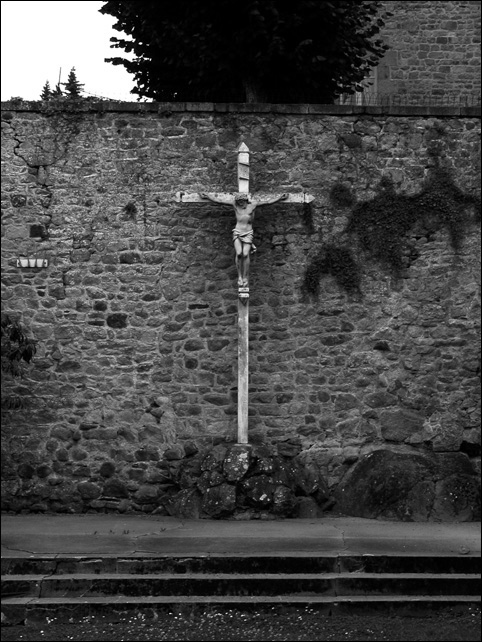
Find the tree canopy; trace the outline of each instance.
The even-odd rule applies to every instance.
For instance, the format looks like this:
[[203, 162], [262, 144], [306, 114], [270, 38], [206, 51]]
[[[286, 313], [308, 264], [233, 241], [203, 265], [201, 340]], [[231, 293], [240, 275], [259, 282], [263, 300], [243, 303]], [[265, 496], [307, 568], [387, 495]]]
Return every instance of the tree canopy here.
[[112, 28], [127, 35], [123, 38], [111, 37], [112, 47], [134, 55], [132, 59], [117, 57], [105, 59], [115, 65], [122, 65], [133, 75], [136, 84], [130, 93], [160, 101], [275, 102], [297, 102], [330, 103], [342, 93], [353, 93], [388, 48], [377, 35], [384, 23], [380, 2], [359, 0], [246, 0], [240, 4], [228, 0], [179, 0], [163, 3], [156, 0], [116, 1], [112, 0], [104, 3], [99, 12], [113, 16], [118, 20]]

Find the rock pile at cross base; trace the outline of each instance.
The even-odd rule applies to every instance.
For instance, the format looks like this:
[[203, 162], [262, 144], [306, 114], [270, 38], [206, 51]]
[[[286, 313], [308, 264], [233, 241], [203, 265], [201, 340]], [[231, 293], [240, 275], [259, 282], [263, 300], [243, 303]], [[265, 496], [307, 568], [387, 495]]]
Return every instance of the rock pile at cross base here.
[[165, 473], [164, 495], [161, 507], [156, 512], [184, 518], [233, 519], [271, 519], [287, 517], [318, 517], [333, 504], [328, 487], [315, 461], [303, 462], [299, 457], [301, 446], [296, 440], [288, 440], [273, 447], [265, 445], [218, 445], [208, 450], [192, 451], [186, 446], [184, 456], [177, 450], [165, 451], [161, 470]]
[[238, 519], [315, 518], [332, 509], [337, 513], [368, 518], [404, 521], [470, 521], [480, 519], [480, 492], [476, 474], [467, 456], [461, 453], [400, 453], [387, 449], [380, 449], [361, 457], [335, 491], [331, 492], [315, 459], [310, 459], [297, 440], [288, 440], [275, 446], [261, 445], [219, 445], [207, 450], [185, 448], [184, 453], [177, 450], [166, 451], [159, 467], [166, 480], [162, 487], [161, 505], [153, 512], [185, 518]]

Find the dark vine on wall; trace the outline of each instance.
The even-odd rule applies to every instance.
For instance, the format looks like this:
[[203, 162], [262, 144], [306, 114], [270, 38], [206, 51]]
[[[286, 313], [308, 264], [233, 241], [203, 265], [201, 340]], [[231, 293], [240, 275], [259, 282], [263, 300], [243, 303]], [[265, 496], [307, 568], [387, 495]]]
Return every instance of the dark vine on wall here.
[[12, 317], [2, 311], [0, 324], [1, 336], [1, 359], [2, 387], [1, 402], [0, 406], [2, 410], [15, 410], [24, 407], [27, 401], [19, 395], [11, 394], [10, 387], [4, 379], [4, 375], [10, 378], [20, 378], [24, 376], [25, 372], [25, 364], [30, 364], [36, 353], [37, 349], [37, 340], [28, 337], [24, 328], [17, 319]]
[[317, 295], [319, 290], [320, 280], [323, 276], [332, 276], [340, 288], [352, 295], [359, 295], [361, 292], [361, 280], [359, 267], [353, 257], [349, 248], [341, 246], [324, 244], [320, 251], [310, 263], [305, 272], [303, 287], [303, 291], [311, 295]]
[[475, 210], [481, 204], [478, 199], [461, 191], [454, 183], [449, 171], [437, 166], [419, 194], [409, 196], [396, 194], [392, 182], [386, 179], [382, 179], [377, 197], [354, 207], [345, 230], [349, 236], [356, 236], [368, 257], [398, 277], [407, 266], [406, 257], [416, 252], [411, 244], [411, 237], [426, 236], [430, 241], [437, 232], [444, 230], [448, 232], [451, 245], [454, 252], [459, 252], [468, 228], [474, 217], [469, 214], [469, 210]]
[[336, 184], [331, 191], [330, 200], [335, 207], [352, 207], [346, 227], [340, 235], [338, 244], [323, 244], [319, 252], [306, 268], [303, 286], [303, 290], [312, 296], [318, 293], [320, 279], [327, 275], [333, 276], [340, 287], [349, 294], [361, 293], [361, 265], [354, 257], [355, 248], [360, 249], [368, 260], [372, 261], [396, 278], [400, 278], [405, 270], [418, 258], [419, 254], [413, 241], [424, 236], [430, 241], [438, 231], [447, 230], [453, 251], [459, 253], [470, 225], [480, 220], [480, 199], [459, 189], [447, 169], [442, 167], [436, 157], [436, 163], [421, 191], [414, 195], [401, 195], [396, 193], [392, 181], [385, 177], [381, 179], [375, 198], [357, 204], [346, 185]]

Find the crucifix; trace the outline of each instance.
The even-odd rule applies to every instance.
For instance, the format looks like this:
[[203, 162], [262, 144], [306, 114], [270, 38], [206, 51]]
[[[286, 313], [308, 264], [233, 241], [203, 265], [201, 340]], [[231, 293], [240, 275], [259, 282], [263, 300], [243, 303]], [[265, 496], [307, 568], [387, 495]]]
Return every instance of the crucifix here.
[[236, 217], [236, 224], [233, 230], [233, 240], [235, 252], [235, 260], [238, 273], [238, 422], [237, 444], [248, 444], [248, 380], [249, 374], [248, 367], [249, 345], [249, 276], [250, 254], [257, 250], [253, 242], [254, 233], [253, 228], [254, 217], [256, 208], [278, 202], [289, 203], [310, 203], [315, 197], [305, 193], [285, 194], [265, 194], [253, 196], [249, 191], [249, 150], [245, 143], [241, 143], [237, 150], [238, 159], [237, 163], [238, 185], [238, 193], [193, 193], [177, 192], [175, 201], [180, 202], [204, 202], [208, 200], [214, 203], [233, 206]]

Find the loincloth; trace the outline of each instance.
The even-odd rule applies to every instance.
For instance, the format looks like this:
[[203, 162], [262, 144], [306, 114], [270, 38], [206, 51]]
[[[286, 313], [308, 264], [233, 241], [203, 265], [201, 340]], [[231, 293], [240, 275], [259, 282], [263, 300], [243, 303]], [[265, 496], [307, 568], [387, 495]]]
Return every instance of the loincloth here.
[[251, 245], [251, 253], [256, 252], [256, 247], [253, 242], [253, 238], [254, 234], [253, 230], [245, 232], [241, 232], [235, 228], [232, 230], [233, 234], [233, 241], [239, 239], [243, 243]]

